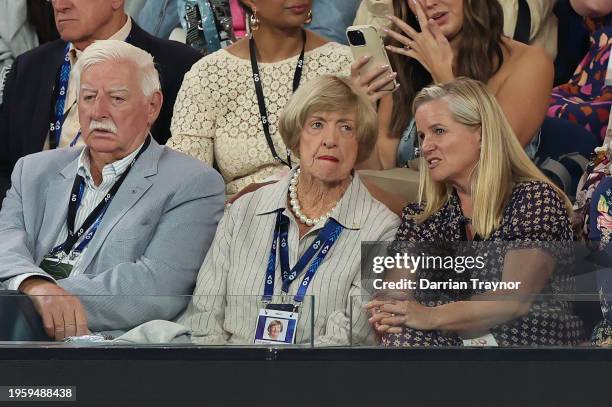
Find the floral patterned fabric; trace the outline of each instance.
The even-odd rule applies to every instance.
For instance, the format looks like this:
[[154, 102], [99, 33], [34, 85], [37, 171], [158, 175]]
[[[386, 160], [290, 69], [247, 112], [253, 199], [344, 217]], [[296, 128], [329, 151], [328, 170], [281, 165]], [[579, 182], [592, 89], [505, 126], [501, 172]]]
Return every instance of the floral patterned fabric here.
[[586, 19], [586, 24], [591, 34], [591, 45], [589, 51], [580, 64], [569, 82], [553, 89], [548, 116], [562, 118], [580, 124], [603, 140], [612, 104], [612, 86], [605, 86], [606, 74], [612, 43], [612, 13], [604, 18], [598, 19]]
[[612, 233], [612, 177], [606, 176], [599, 183], [593, 191], [590, 212], [588, 230], [588, 240], [599, 242], [599, 249], [604, 250], [609, 246]]
[[[601, 147], [596, 148], [589, 164], [578, 185], [576, 195], [576, 200], [574, 204], [572, 218], [572, 225], [574, 232], [574, 239], [578, 241], [595, 240], [600, 242], [600, 238], [596, 235], [590, 236], [590, 229], [589, 225], [592, 215], [591, 204], [595, 190], [603, 179], [612, 175], [612, 120], [608, 126], [606, 136]], [[599, 202], [599, 197], [595, 202]]]
[[[186, 75], [176, 100], [171, 128], [172, 138], [168, 140], [167, 146], [197, 158], [211, 165], [215, 162], [226, 183], [227, 194], [234, 194], [250, 184], [272, 178], [278, 179], [284, 175], [286, 167], [275, 160], [271, 153], [262, 128], [250, 61], [235, 56], [224, 50], [219, 50], [198, 61]], [[260, 63], [259, 67], [263, 85], [264, 97], [269, 118], [271, 136], [275, 149], [280, 157], [284, 158], [286, 149], [277, 128], [279, 116], [292, 94], [292, 83], [298, 56], [274, 63]], [[349, 47], [331, 42], [305, 53], [301, 84], [324, 74], [348, 75], [353, 61]]]
[[[612, 232], [612, 120], [609, 124], [603, 146], [596, 149], [594, 156], [589, 165], [579, 184], [572, 222], [576, 240], [583, 240], [596, 242], [595, 250], [609, 250], [609, 245]], [[598, 271], [598, 281], [603, 319], [595, 328], [591, 338], [593, 344], [599, 346], [612, 346], [612, 325], [609, 320], [609, 307], [604, 292], [605, 283], [612, 270], [603, 269]], [[610, 291], [607, 287], [605, 291]]]
[[[488, 256], [487, 265], [482, 270], [462, 278], [474, 278], [484, 281], [501, 281], [505, 255], [509, 250], [525, 248], [541, 248], [552, 255], [556, 263], [556, 268], [544, 292], [553, 294], [568, 291], [572, 285], [572, 280], [565, 271], [572, 259], [567, 250], [572, 238], [568, 213], [564, 202], [550, 185], [539, 181], [516, 183], [504, 211], [500, 227], [483, 241], [477, 235], [474, 240], [488, 242], [496, 248], [487, 252], [496, 254]], [[583, 337], [582, 322], [574, 315], [569, 303], [553, 299], [534, 301], [529, 312], [521, 318], [493, 327], [490, 331], [500, 346], [530, 346], [545, 345], [558, 346], [578, 343]], [[413, 217], [422, 210], [418, 205], [409, 205], [403, 212], [402, 223], [396, 236], [396, 245], [406, 242], [454, 242], [465, 241], [465, 225], [468, 220], [463, 216], [457, 196], [452, 194], [447, 204], [425, 222], [417, 224]], [[436, 331], [421, 331], [405, 328], [403, 333], [383, 335], [383, 344], [387, 346], [461, 346], [462, 340], [455, 334], [449, 334]], [[450, 302], [465, 300], [474, 295], [483, 292], [447, 291], [425, 292], [417, 288], [414, 293], [415, 300], [426, 306], [435, 306]], [[420, 268], [416, 273], [416, 279], [426, 278], [432, 281], [446, 281], [449, 275], [435, 275], [441, 271]]]

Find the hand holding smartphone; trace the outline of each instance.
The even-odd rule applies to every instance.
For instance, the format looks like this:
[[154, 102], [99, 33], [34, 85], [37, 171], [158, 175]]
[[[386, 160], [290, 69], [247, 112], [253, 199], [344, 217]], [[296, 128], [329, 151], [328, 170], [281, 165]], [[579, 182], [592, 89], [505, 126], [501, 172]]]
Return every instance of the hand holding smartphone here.
[[[384, 44], [375, 27], [371, 25], [361, 25], [359, 26], [351, 26], [347, 28], [346, 33], [350, 48], [354, 59], [357, 63], [367, 56], [369, 59], [359, 70], [360, 76], [367, 76], [367, 75], [381, 69], [381, 66], [391, 66], [385, 49]], [[379, 87], [375, 91], [393, 92], [398, 86], [394, 76], [389, 69], [380, 74], [373, 77], [368, 84], [376, 86], [375, 81], [383, 84]], [[383, 78], [380, 76], [387, 75]]]

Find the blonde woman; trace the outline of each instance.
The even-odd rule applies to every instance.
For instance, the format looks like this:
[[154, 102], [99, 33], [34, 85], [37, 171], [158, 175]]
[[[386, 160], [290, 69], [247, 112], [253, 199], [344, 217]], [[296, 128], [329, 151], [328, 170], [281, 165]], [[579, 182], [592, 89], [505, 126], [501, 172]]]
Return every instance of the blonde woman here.
[[[534, 294], [559, 292], [572, 281], [563, 271], [569, 257], [565, 251], [572, 238], [569, 218], [570, 203], [564, 194], [546, 179], [526, 155], [495, 98], [485, 85], [475, 80], [461, 78], [447, 84], [427, 87], [417, 95], [413, 106], [425, 167], [421, 174], [421, 204], [410, 205], [404, 209], [401, 225], [396, 236], [396, 245], [408, 245], [426, 242], [452, 242], [453, 250], [458, 250], [461, 241], [469, 241], [473, 249], [476, 245], [473, 241], [491, 242], [497, 250], [489, 250], [485, 267], [460, 274], [453, 270], [420, 268], [412, 276], [418, 283], [408, 300], [376, 300], [367, 305], [373, 313], [370, 321], [383, 337], [383, 344], [390, 346], [428, 346], [461, 345], [463, 340], [478, 338], [482, 344], [507, 346], [520, 345], [564, 345], [577, 343], [583, 334], [581, 324], [567, 303], [548, 298], [537, 302], [532, 299]], [[434, 290], [422, 288], [421, 280], [444, 282], [450, 280], [467, 283], [467, 287], [453, 286]], [[504, 282], [500, 290], [490, 290], [492, 284], [475, 286], [471, 279], [481, 282]]]

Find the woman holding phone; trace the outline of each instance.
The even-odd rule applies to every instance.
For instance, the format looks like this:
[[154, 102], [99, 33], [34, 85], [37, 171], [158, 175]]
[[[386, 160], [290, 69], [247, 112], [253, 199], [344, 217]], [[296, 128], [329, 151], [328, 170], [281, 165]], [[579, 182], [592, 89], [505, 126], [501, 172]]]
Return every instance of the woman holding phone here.
[[554, 72], [551, 58], [541, 49], [523, 44], [503, 36], [503, 13], [498, 1], [482, 0], [393, 0], [394, 16], [388, 17], [393, 24], [392, 29], [385, 29], [389, 40], [387, 49], [400, 86], [394, 94], [382, 98], [379, 108], [380, 131], [377, 145], [366, 166], [373, 169], [390, 168], [403, 164], [414, 157], [416, 142], [414, 120], [410, 108], [417, 93], [430, 83], [446, 83], [461, 75], [486, 83], [496, 97], [521, 145], [526, 148], [536, 138], [546, 114], [548, 101], [552, 88]]

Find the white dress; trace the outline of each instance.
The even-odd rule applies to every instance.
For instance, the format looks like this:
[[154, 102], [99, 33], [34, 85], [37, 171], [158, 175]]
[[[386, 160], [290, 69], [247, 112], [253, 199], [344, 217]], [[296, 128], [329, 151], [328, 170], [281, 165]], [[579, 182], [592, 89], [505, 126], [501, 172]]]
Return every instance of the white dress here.
[[[186, 75], [176, 100], [171, 128], [172, 138], [166, 143], [169, 147], [185, 153], [217, 167], [226, 182], [228, 194], [234, 194], [253, 182], [261, 182], [270, 178], [278, 179], [284, 165], [277, 163], [270, 152], [262, 127], [252, 76], [250, 60], [239, 58], [224, 50], [220, 50], [198, 61]], [[292, 94], [292, 84], [298, 55], [288, 59], [272, 63], [259, 63], [266, 105], [270, 123], [270, 130], [275, 149], [281, 158], [286, 159], [286, 149], [277, 128], [278, 118]], [[331, 42], [305, 53], [303, 73], [300, 84], [324, 74], [336, 74], [348, 76], [353, 59], [348, 47]]]

